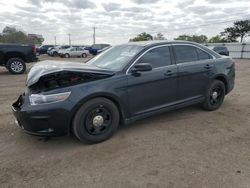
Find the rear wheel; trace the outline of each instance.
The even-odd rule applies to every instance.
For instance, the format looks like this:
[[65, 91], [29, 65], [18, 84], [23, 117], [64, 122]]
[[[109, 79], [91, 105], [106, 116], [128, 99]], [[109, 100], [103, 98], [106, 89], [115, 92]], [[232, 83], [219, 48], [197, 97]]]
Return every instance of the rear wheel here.
[[224, 100], [225, 94], [225, 86], [223, 82], [219, 80], [214, 80], [210, 86], [206, 94], [206, 98], [203, 104], [203, 107], [204, 109], [212, 111], [218, 109], [222, 104]]
[[26, 69], [26, 65], [24, 61], [22, 59], [18, 58], [11, 58], [11, 60], [10, 58], [6, 64], [6, 67], [11, 74], [20, 74], [24, 73]]
[[82, 55], [83, 58], [86, 58], [87, 56], [86, 52], [85, 54], [84, 52]]
[[98, 98], [92, 99], [85, 103], [77, 112], [74, 118], [73, 123], [73, 131], [75, 135], [80, 141], [90, 143], [92, 144], [101, 142], [106, 140], [111, 137], [116, 130], [119, 124], [119, 113], [117, 108], [115, 104], [111, 101], [105, 98]]

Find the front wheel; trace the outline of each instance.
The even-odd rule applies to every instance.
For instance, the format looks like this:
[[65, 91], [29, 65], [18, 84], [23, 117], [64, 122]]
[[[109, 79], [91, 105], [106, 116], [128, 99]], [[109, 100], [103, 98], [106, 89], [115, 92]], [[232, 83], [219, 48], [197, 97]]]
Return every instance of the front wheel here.
[[203, 108], [206, 110], [212, 111], [218, 109], [222, 104], [224, 100], [225, 94], [225, 86], [223, 82], [219, 80], [214, 80], [210, 86], [206, 94], [206, 96], [205, 100], [203, 104]]
[[11, 60], [10, 58], [6, 64], [6, 67], [11, 74], [20, 74], [24, 73], [26, 69], [26, 65], [24, 61], [22, 59], [18, 58], [11, 58]]
[[58, 54], [57, 52], [53, 52], [52, 56], [54, 57], [59, 55]]
[[92, 144], [101, 142], [106, 140], [111, 137], [118, 127], [119, 123], [119, 112], [115, 104], [111, 101], [105, 98], [100, 97], [100, 98], [91, 99], [80, 107], [75, 116], [73, 122], [73, 132], [78, 139], [83, 142], [91, 143]]
[[70, 56], [67, 52], [64, 56], [67, 58], [70, 58]]

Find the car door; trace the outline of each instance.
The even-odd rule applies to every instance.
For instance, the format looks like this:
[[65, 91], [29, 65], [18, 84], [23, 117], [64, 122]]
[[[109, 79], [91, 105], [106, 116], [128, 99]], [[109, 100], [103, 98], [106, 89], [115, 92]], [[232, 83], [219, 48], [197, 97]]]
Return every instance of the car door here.
[[190, 100], [202, 97], [204, 95], [210, 80], [211, 75], [212, 76], [214, 68], [213, 60], [213, 56], [208, 53], [202, 49], [191, 45], [173, 45], [176, 63], [178, 68], [178, 100]]
[[128, 89], [129, 107], [131, 115], [135, 115], [156, 110], [165, 107], [176, 100], [177, 86], [177, 82], [176, 78], [177, 74], [177, 67], [174, 63], [173, 65], [169, 46], [158, 46], [150, 49], [145, 52], [138, 58], [134, 64], [145, 63], [150, 63], [152, 66], [152, 70], [147, 72], [139, 72], [139, 74], [133, 74], [129, 69], [127, 75]]
[[79, 57], [80, 56], [81, 56], [83, 52], [82, 48], [77, 47], [76, 50], [76, 54], [75, 55]]
[[70, 49], [70, 56], [74, 57], [77, 56], [77, 49], [78, 48], [74, 47]]

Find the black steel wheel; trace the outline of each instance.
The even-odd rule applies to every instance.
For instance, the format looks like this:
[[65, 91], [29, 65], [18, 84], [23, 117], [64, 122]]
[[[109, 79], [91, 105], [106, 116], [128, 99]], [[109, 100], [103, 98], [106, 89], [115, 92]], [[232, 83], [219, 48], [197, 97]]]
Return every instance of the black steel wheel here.
[[207, 92], [205, 101], [204, 101], [203, 105], [204, 109], [212, 111], [218, 109], [222, 104], [224, 100], [225, 94], [225, 86], [223, 82], [219, 80], [214, 80], [210, 86]]
[[96, 99], [92, 99], [84, 104], [77, 112], [73, 121], [73, 131], [76, 137], [81, 141], [89, 143], [98, 143], [103, 141], [106, 140], [111, 137], [117, 128], [119, 124], [119, 112], [115, 104], [111, 101], [105, 98], [94, 98]]
[[99, 106], [94, 107], [87, 115], [85, 119], [84, 125], [89, 134], [94, 135], [102, 134], [106, 132], [110, 126], [112, 122], [112, 116], [108, 108], [102, 105], [97, 105]]

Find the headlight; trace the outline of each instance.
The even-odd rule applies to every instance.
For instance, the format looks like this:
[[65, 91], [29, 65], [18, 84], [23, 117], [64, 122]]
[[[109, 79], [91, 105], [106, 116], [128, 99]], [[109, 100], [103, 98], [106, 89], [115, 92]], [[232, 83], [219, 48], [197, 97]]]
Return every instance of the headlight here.
[[47, 104], [52, 103], [63, 101], [65, 100], [70, 96], [71, 92], [63, 92], [65, 93], [60, 93], [48, 95], [34, 94], [33, 94], [29, 96], [30, 104], [33, 105]]

